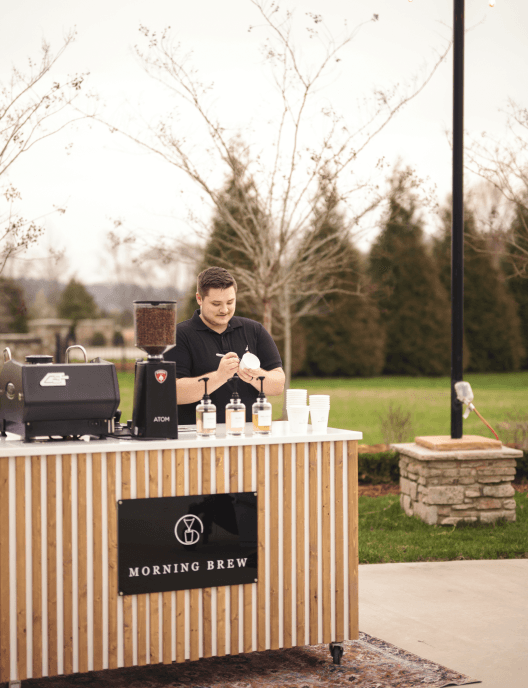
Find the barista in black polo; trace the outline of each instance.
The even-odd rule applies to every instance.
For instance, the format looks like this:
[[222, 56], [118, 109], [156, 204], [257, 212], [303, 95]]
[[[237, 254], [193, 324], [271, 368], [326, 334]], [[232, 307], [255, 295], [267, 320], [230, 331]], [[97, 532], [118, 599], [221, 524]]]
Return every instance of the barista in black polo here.
[[[271, 336], [260, 323], [250, 319], [235, 316], [237, 282], [227, 270], [217, 267], [209, 267], [197, 277], [197, 302], [200, 307], [190, 319], [177, 324], [177, 345], [164, 354], [164, 359], [176, 361], [178, 416], [179, 424], [194, 424], [196, 420], [195, 408], [204, 393], [204, 383], [198, 380], [203, 377], [208, 377], [207, 389], [217, 410], [217, 422], [225, 423], [225, 408], [234, 390], [232, 379], [236, 372], [239, 377], [237, 388], [242, 401], [246, 406], [246, 421], [251, 422], [252, 406], [260, 390], [259, 376], [264, 376], [264, 391], [267, 396], [281, 395], [284, 389], [285, 377], [279, 352]], [[247, 350], [259, 358], [261, 365], [259, 369], [240, 370], [239, 361]]]

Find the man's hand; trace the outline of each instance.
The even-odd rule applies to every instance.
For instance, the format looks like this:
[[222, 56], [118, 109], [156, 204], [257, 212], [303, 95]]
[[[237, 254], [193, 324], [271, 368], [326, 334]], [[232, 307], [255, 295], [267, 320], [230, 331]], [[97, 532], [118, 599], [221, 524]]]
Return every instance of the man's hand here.
[[218, 371], [219, 376], [226, 381], [228, 379], [233, 377], [235, 373], [240, 373], [239, 368], [239, 359], [238, 355], [234, 352], [229, 352], [222, 357], [219, 364]]
[[204, 390], [204, 386], [200, 379], [207, 376], [209, 380], [207, 387], [209, 394], [211, 394], [223, 385], [239, 371], [239, 358], [235, 352], [229, 352], [222, 357], [219, 363], [218, 369], [195, 378], [181, 378], [176, 380], [177, 397], [178, 405], [184, 404], [195, 403], [202, 398]]
[[238, 373], [240, 379], [247, 383], [251, 383], [256, 381], [258, 383], [258, 387], [260, 390], [260, 382], [256, 379], [260, 376], [265, 376], [266, 373], [267, 372], [260, 368], [256, 369], [252, 369], [246, 368], [245, 369], [239, 368]]

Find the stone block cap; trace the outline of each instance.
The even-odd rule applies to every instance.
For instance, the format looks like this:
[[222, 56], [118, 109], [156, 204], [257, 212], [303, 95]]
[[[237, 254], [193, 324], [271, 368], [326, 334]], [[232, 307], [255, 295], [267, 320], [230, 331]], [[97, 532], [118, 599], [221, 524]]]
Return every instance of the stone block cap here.
[[474, 435], [465, 435], [461, 438], [453, 440], [450, 436], [444, 435], [442, 436], [423, 436], [415, 437], [415, 444], [437, 451], [475, 450], [480, 449], [486, 450], [493, 449], [499, 449], [503, 446], [500, 440]]
[[481, 449], [456, 448], [449, 447], [449, 449], [431, 449], [416, 442], [410, 443], [395, 443], [390, 445], [390, 448], [396, 451], [401, 455], [423, 461], [434, 461], [469, 460], [473, 461], [477, 457], [480, 459], [515, 459], [523, 456], [523, 452], [503, 445], [488, 447]]

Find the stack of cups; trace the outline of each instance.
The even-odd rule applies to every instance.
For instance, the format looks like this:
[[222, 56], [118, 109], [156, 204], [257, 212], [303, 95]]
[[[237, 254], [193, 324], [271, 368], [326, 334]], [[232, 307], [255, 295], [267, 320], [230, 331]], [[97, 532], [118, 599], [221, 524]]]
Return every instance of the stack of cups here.
[[327, 433], [328, 421], [330, 405], [330, 395], [311, 395], [309, 398], [310, 402], [309, 406], [313, 433]]
[[307, 405], [307, 390], [291, 389], [286, 390], [286, 406], [289, 424], [289, 428], [292, 434], [306, 434], [308, 425], [309, 408]]

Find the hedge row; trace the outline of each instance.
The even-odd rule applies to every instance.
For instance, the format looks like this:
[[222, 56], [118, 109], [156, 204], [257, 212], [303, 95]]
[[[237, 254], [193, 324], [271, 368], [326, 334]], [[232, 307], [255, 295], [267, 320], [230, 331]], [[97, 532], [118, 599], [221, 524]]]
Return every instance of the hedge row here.
[[[399, 483], [399, 454], [395, 451], [386, 451], [373, 454], [359, 454], [358, 467], [359, 483], [364, 484]], [[522, 457], [517, 459], [516, 480], [519, 481], [524, 479], [528, 480], [528, 451], [525, 450]]]

